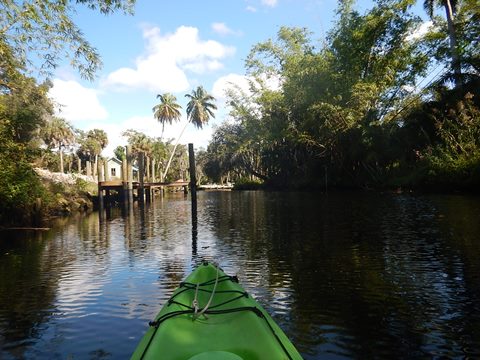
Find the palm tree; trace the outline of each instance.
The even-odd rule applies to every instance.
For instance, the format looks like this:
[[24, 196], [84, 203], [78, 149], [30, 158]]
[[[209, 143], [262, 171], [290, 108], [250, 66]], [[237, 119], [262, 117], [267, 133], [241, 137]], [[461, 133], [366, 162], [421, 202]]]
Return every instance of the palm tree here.
[[457, 37], [455, 29], [454, 18], [456, 11], [458, 0], [424, 0], [423, 6], [425, 10], [431, 18], [433, 18], [434, 6], [443, 6], [445, 9], [448, 29], [449, 37], [449, 43], [451, 62], [452, 69], [454, 73], [455, 84], [457, 87], [461, 85], [461, 63], [458, 51], [457, 42]]
[[205, 124], [207, 124], [210, 118], [215, 116], [213, 110], [217, 110], [217, 106], [214, 104], [215, 98], [206, 91], [202, 86], [198, 86], [196, 90], [192, 90], [191, 94], [187, 94], [184, 96], [190, 99], [187, 105], [187, 122], [181, 132], [179, 137], [178, 137], [162, 177], [162, 182], [165, 178], [174, 155], [180, 139], [187, 126], [190, 122], [194, 124], [195, 127], [202, 129]]
[[63, 155], [63, 151], [66, 146], [72, 145], [75, 141], [75, 136], [71, 125], [67, 123], [64, 119], [54, 117], [48, 122], [42, 132], [42, 138], [49, 148], [58, 148], [60, 160], [60, 172], [63, 173], [64, 171]]
[[171, 124], [175, 121], [179, 121], [181, 117], [180, 109], [182, 108], [177, 102], [176, 97], [170, 93], [166, 93], [164, 94], [158, 94], [156, 98], [160, 100], [160, 103], [154, 106], [151, 110], [154, 112], [154, 116], [162, 125], [162, 131], [160, 139], [163, 139], [164, 127], [166, 123]]
[[86, 133], [80, 132], [79, 136], [79, 140], [80, 146], [77, 152], [77, 156], [84, 158], [89, 161], [94, 160], [93, 174], [95, 177], [97, 169], [98, 157], [101, 153], [104, 148], [108, 145], [108, 137], [105, 131], [100, 129], [92, 129]]
[[212, 102], [216, 100], [212, 95], [208, 94], [202, 86], [198, 86], [196, 90], [193, 90], [191, 94], [187, 94], [184, 96], [190, 99], [187, 105], [187, 116], [190, 122], [192, 122], [197, 128], [202, 129], [205, 124], [209, 121], [210, 117], [215, 117], [213, 110], [217, 110], [217, 106]]
[[104, 148], [108, 145], [108, 137], [105, 131], [101, 129], [91, 129], [87, 134], [87, 138], [89, 139], [93, 146], [92, 147], [93, 153], [95, 157], [94, 167], [93, 171], [94, 175], [96, 174], [98, 161], [98, 157], [101, 153]]

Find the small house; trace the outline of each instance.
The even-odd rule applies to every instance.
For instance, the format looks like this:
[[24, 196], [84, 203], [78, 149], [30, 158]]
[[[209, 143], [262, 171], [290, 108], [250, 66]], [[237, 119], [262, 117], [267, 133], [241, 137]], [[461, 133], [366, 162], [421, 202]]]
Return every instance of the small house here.
[[[122, 161], [116, 158], [110, 158], [107, 160], [108, 168], [108, 175], [110, 180], [121, 180], [123, 179], [122, 170]], [[138, 168], [134, 166], [132, 166], [133, 170], [133, 178], [136, 179], [138, 175]]]

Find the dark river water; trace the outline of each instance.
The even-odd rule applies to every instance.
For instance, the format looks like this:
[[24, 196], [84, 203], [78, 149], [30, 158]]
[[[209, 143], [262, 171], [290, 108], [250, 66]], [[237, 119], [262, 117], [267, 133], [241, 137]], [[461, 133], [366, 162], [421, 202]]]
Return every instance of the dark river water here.
[[113, 208], [100, 223], [98, 213], [61, 220], [50, 231], [40, 232], [7, 231], [0, 233], [0, 359], [124, 359], [130, 356], [148, 325], [182, 279], [203, 259], [214, 260], [229, 274], [237, 274], [242, 285], [263, 305], [294, 343], [305, 359], [383, 359], [480, 358], [480, 198], [457, 195], [444, 196], [379, 193], [334, 193], [328, 194], [257, 192], [200, 192], [198, 200], [198, 232], [193, 231], [190, 201], [182, 195], [170, 195], [146, 207], [136, 206], [125, 214]]

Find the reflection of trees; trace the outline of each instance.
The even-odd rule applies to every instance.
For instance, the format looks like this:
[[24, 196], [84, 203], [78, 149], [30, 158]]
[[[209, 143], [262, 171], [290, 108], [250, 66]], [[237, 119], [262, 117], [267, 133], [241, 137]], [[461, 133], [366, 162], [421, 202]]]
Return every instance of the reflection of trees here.
[[44, 259], [44, 251], [50, 240], [50, 235], [41, 233], [26, 234], [32, 238], [26, 240], [23, 233], [5, 232], [0, 235], [1, 239], [0, 244], [0, 338], [5, 345], [1, 350], [11, 352], [13, 356], [21, 358], [25, 347], [17, 345], [26, 339], [37, 338], [43, 323], [48, 319], [49, 313], [44, 309], [51, 309], [55, 297], [56, 285], [56, 279], [47, 275], [53, 265]]
[[456, 286], [451, 289], [458, 292], [458, 297], [464, 300], [456, 304], [456, 316], [452, 318], [451, 331], [455, 331], [465, 340], [459, 345], [476, 352], [477, 357], [480, 353], [480, 261], [480, 202], [478, 197], [462, 196], [429, 197], [436, 208], [435, 214], [440, 233], [445, 235], [445, 248], [453, 254], [456, 261], [450, 265], [446, 273], [449, 279], [454, 279]]
[[[354, 357], [427, 357], [434, 353], [447, 357], [478, 354], [480, 341], [480, 285], [479, 201], [459, 196], [423, 197], [404, 195], [343, 193], [330, 195], [299, 193], [228, 192], [200, 193], [198, 202], [198, 259], [206, 257], [220, 262], [230, 274], [238, 269], [241, 282], [266, 308], [307, 358], [325, 355]], [[128, 293], [132, 313], [139, 311], [138, 306], [147, 302], [149, 306], [134, 315], [149, 318], [191, 269], [191, 203], [183, 196], [169, 195], [143, 207], [136, 206], [122, 219], [119, 210], [113, 209], [107, 221], [99, 225], [96, 214], [71, 219], [61, 224], [61, 228], [30, 239], [17, 239], [15, 233], [3, 233], [0, 242], [0, 341], [8, 345], [19, 344], [16, 348], [2, 350], [21, 357], [26, 346], [21, 341], [40, 338], [52, 319], [63, 311], [61, 300], [74, 300], [82, 304], [86, 297], [104, 290], [113, 294], [126, 293], [117, 284], [141, 290]], [[129, 275], [125, 275], [125, 262], [130, 265]]]
[[[59, 296], [75, 296], [86, 291], [81, 285], [81, 280], [90, 281], [88, 271], [93, 268], [88, 265], [94, 263], [101, 269], [105, 269], [102, 263], [106, 261], [105, 253], [109, 245], [108, 228], [104, 228], [103, 232], [99, 232], [98, 217], [94, 214], [64, 219], [59, 219], [52, 230], [48, 232], [26, 233], [5, 232], [1, 234], [0, 249], [0, 337], [6, 345], [2, 350], [9, 351], [13, 356], [22, 358], [25, 351], [32, 345], [34, 340], [42, 337], [51, 319], [64, 310], [58, 307], [57, 301]], [[81, 267], [73, 266], [74, 263], [82, 263]], [[64, 273], [70, 275], [64, 280]]]
[[[352, 193], [321, 195], [298, 193], [223, 193], [209, 196], [209, 201], [216, 205], [199, 209], [199, 225], [206, 224], [215, 234], [218, 254], [228, 254], [225, 258], [235, 258], [254, 289], [268, 307], [282, 315], [275, 318], [304, 353], [305, 357], [331, 353], [352, 357], [398, 356], [403, 357], [427, 356], [433, 352], [449, 357], [467, 354], [464, 349], [478, 349], [479, 307], [479, 254], [479, 200], [462, 203], [447, 201], [435, 207], [430, 199], [405, 195], [359, 194]], [[291, 311], [281, 312], [285, 301], [291, 306]]]
[[[135, 256], [154, 251], [170, 250], [174, 251], [182, 245], [179, 241], [188, 240], [191, 235], [190, 231], [191, 219], [190, 202], [185, 199], [183, 194], [169, 194], [165, 197], [160, 197], [150, 204], [146, 203], [142, 205], [136, 203], [130, 208], [124, 221], [124, 227], [127, 250], [136, 255]], [[179, 233], [184, 233], [189, 234], [184, 238], [178, 238]]]

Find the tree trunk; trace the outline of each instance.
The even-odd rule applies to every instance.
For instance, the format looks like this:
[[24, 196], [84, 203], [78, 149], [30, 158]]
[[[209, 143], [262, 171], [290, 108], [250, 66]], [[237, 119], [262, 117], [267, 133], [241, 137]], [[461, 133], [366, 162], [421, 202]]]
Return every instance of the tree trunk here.
[[151, 182], [151, 178], [150, 165], [151, 167], [150, 162], [150, 158], [147, 154], [146, 156], [146, 180], [147, 182]]
[[151, 161], [151, 182], [155, 182], [156, 181], [155, 176], [156, 161], [154, 157]]
[[93, 175], [94, 178], [97, 174], [97, 169], [98, 159], [98, 155], [95, 155], [94, 160]]
[[60, 164], [60, 172], [63, 173], [64, 173], [64, 169], [63, 156], [63, 150], [61, 145], [59, 148]]
[[455, 30], [453, 9], [450, 0], [445, 0], [444, 4], [445, 8], [448, 27], [449, 37], [449, 42], [451, 59], [451, 63], [452, 69], [454, 73], [455, 86], [460, 87], [462, 82], [461, 77], [461, 63], [459, 57], [457, 45], [457, 39]]
[[176, 142], [173, 150], [170, 157], [168, 162], [164, 173], [163, 173], [161, 181], [163, 182], [166, 176], [170, 166], [177, 147], [179, 143], [180, 139], [184, 132], [186, 128], [189, 123], [189, 121], [188, 120], [181, 132]]

